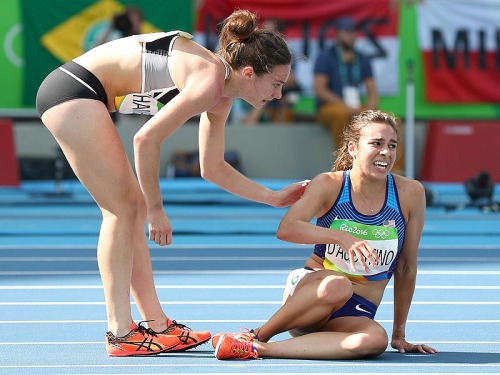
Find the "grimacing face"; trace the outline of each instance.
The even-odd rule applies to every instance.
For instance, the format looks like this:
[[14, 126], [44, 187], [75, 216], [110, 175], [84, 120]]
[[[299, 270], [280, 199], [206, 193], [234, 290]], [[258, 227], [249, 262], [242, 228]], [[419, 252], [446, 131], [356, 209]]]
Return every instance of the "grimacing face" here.
[[389, 125], [384, 123], [369, 123], [361, 129], [361, 135], [357, 145], [350, 144], [350, 154], [356, 156], [353, 163], [367, 173], [376, 176], [385, 177], [391, 170], [396, 160], [397, 140], [397, 135], [393, 128]]

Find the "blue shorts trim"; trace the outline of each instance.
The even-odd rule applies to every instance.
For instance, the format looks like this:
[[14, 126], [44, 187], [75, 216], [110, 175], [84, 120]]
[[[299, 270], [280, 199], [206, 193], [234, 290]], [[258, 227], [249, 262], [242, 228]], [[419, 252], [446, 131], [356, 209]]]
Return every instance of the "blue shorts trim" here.
[[351, 298], [338, 310], [331, 314], [329, 320], [341, 317], [352, 316], [357, 317], [362, 316], [374, 320], [377, 309], [377, 306], [371, 302], [364, 298], [358, 295], [353, 294]]

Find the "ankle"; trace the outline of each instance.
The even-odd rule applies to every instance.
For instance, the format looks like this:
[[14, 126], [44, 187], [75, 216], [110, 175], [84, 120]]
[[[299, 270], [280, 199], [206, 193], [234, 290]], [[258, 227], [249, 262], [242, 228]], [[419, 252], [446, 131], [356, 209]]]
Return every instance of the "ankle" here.
[[132, 320], [128, 325], [124, 324], [118, 324], [118, 322], [113, 322], [108, 323], [108, 328], [107, 332], [110, 332], [113, 336], [118, 338], [123, 337], [127, 335], [136, 327], [136, 323]]
[[254, 335], [254, 341], [265, 342], [266, 342], [270, 339], [268, 338], [267, 338], [261, 334], [262, 327], [257, 327], [259, 328], [252, 329], [252, 331], [251, 331]]
[[168, 327], [171, 322], [167, 317], [163, 318], [147, 320], [147, 327], [151, 329], [156, 332], [160, 332], [164, 331]]
[[266, 343], [264, 343], [260, 341], [254, 341], [252, 344], [254, 349], [258, 352], [259, 356], [263, 356], [266, 352]]

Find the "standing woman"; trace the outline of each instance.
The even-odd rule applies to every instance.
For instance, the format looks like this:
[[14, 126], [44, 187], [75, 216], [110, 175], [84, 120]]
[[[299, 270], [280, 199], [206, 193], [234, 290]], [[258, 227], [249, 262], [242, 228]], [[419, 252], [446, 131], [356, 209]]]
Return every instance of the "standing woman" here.
[[[220, 50], [215, 54], [192, 41], [190, 35], [179, 31], [126, 37], [98, 46], [52, 72], [41, 85], [37, 97], [37, 110], [43, 122], [58, 142], [75, 173], [101, 209], [103, 218], [99, 237], [97, 253], [106, 304], [108, 327], [106, 346], [109, 356], [121, 356], [154, 354], [172, 350], [186, 350], [209, 340], [210, 332], [194, 332], [168, 318], [162, 309], [155, 290], [150, 255], [144, 229], [145, 222], [149, 222], [149, 239], [162, 246], [172, 243], [172, 228], [164, 210], [159, 183], [160, 144], [190, 118], [201, 113], [199, 129], [200, 164], [202, 177], [239, 197], [281, 208], [294, 203], [303, 193], [306, 184], [295, 183], [279, 191], [272, 191], [248, 179], [224, 161], [224, 127], [234, 98], [239, 97], [257, 108], [281, 96], [281, 89], [290, 72], [291, 55], [285, 42], [277, 32], [258, 29], [256, 16], [248, 11], [236, 11], [225, 20], [220, 35]], [[134, 137], [135, 175], [109, 113], [116, 110], [115, 98], [133, 93], [143, 93], [162, 102], [164, 106], [144, 124]], [[131, 291], [143, 319], [148, 321], [148, 328], [133, 323], [130, 305]]]
[[[417, 181], [390, 173], [395, 161], [398, 138], [396, 118], [381, 111], [369, 110], [356, 115], [344, 132], [344, 138], [332, 171], [318, 175], [312, 180], [302, 198], [291, 207], [282, 220], [277, 233], [278, 238], [292, 243], [315, 244], [313, 253], [306, 261], [304, 267], [291, 272], [286, 283], [282, 307], [261, 327], [247, 333], [215, 335], [212, 341], [219, 359], [264, 357], [314, 359], [358, 359], [378, 356], [386, 350], [388, 343], [387, 332], [374, 318], [390, 278], [394, 275], [394, 316], [391, 346], [400, 352], [436, 353], [435, 349], [423, 344], [412, 344], [406, 340], [405, 327], [414, 291], [417, 272], [417, 252], [423, 228], [426, 204], [423, 186]], [[275, 335], [288, 330], [292, 338], [284, 341], [268, 342]], [[309, 223], [316, 216], [316, 224]]]

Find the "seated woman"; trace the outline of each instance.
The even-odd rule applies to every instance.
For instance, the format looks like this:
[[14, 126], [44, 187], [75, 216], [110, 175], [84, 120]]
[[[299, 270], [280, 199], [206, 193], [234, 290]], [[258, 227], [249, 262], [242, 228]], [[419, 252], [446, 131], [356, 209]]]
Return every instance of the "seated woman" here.
[[[396, 118], [381, 111], [367, 110], [354, 117], [344, 133], [343, 145], [339, 151], [332, 171], [318, 175], [311, 181], [302, 198], [293, 204], [280, 223], [277, 236], [281, 240], [302, 244], [315, 244], [313, 253], [302, 268], [291, 272], [285, 287], [282, 307], [262, 326], [246, 333], [234, 334], [228, 333], [215, 335], [212, 340], [217, 359], [245, 359], [263, 357], [309, 359], [359, 359], [379, 356], [386, 350], [389, 340], [385, 330], [374, 318], [390, 279], [394, 274], [394, 316], [391, 346], [399, 352], [436, 353], [435, 349], [423, 344], [412, 344], [406, 340], [405, 327], [414, 291], [417, 272], [417, 252], [423, 228], [426, 204], [424, 188], [418, 181], [390, 173], [396, 159], [398, 133]], [[287, 330], [293, 338], [281, 341], [269, 342], [272, 337]], [[316, 216], [316, 224], [309, 223]]]

